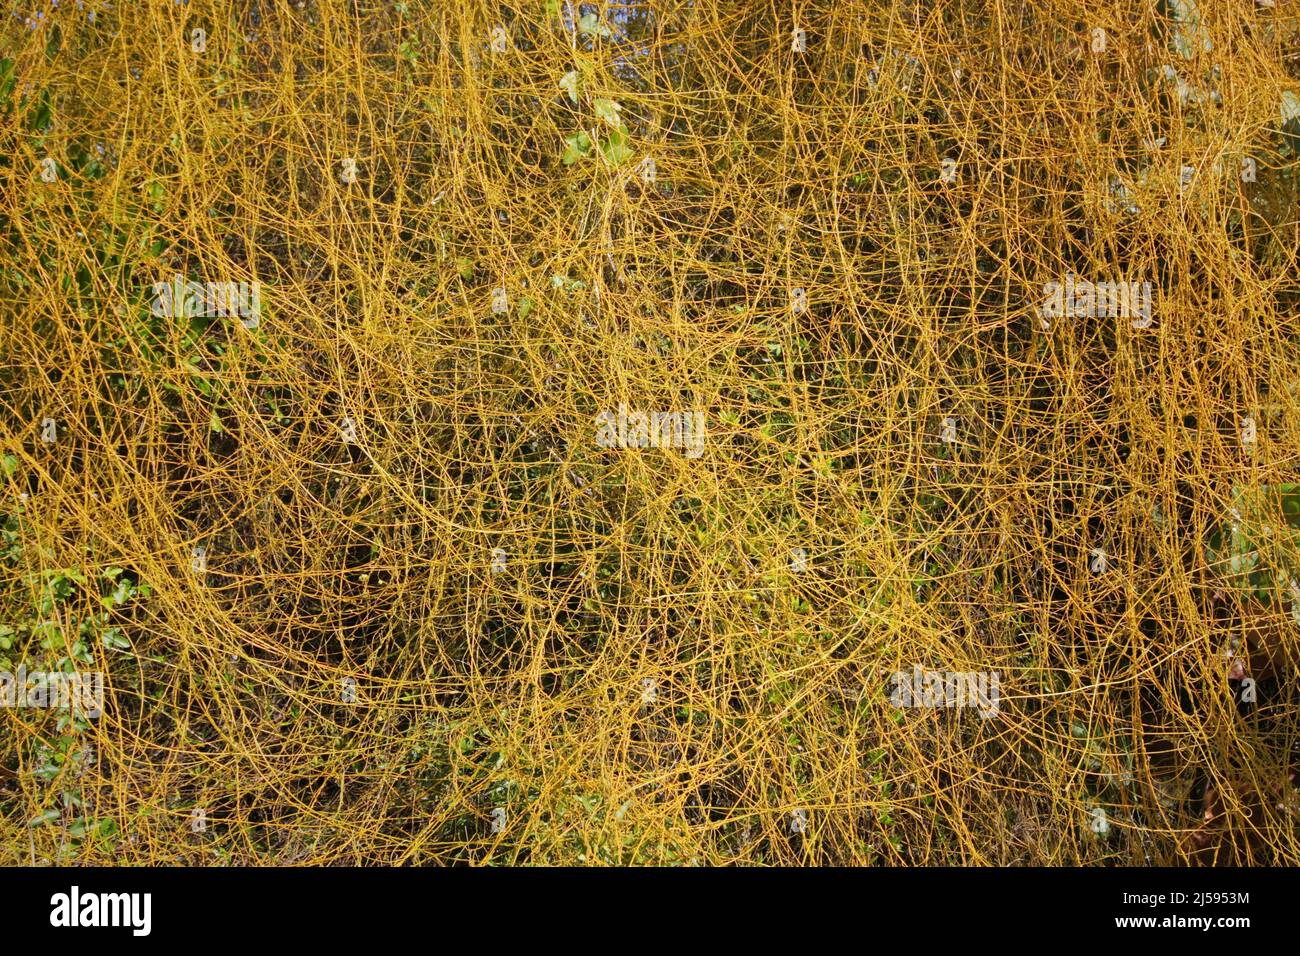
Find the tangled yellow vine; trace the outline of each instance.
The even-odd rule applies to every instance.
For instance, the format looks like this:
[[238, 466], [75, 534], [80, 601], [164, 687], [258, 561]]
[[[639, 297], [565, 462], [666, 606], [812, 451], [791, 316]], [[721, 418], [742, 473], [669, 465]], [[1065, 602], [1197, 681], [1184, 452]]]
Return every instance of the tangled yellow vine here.
[[20, 0], [0, 35], [0, 863], [1170, 864], [1300, 862], [1300, 392], [1300, 232], [1300, 13], [1286, 0], [796, 0], [656, 0], [644, 3], [327, 0]]

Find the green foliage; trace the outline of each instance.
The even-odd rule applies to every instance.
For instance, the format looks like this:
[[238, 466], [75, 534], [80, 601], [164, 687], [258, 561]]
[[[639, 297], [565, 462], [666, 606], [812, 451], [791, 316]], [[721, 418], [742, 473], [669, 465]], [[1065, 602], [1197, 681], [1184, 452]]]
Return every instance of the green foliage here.
[[1300, 484], [1284, 483], [1254, 487], [1234, 486], [1227, 520], [1212, 534], [1206, 550], [1211, 563], [1236, 588], [1251, 592], [1260, 600], [1269, 601], [1282, 596], [1289, 597], [1291, 583], [1300, 577]]

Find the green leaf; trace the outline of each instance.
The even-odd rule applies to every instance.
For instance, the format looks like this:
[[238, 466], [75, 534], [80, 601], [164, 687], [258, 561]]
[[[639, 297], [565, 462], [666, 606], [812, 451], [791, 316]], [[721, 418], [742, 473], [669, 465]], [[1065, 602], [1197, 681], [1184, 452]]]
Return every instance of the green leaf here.
[[54, 822], [60, 818], [60, 812], [57, 810], [47, 810], [34, 817], [30, 820], [29, 826], [33, 828], [39, 827]]
[[129, 650], [130, 646], [129, 642], [123, 637], [119, 629], [115, 628], [110, 628], [102, 635], [102, 642], [105, 647], [110, 649], [122, 651]]
[[1294, 120], [1300, 120], [1300, 95], [1293, 91], [1287, 90], [1282, 93], [1279, 108], [1281, 118], [1284, 123]]
[[1212, 42], [1203, 25], [1201, 15], [1195, 0], [1167, 0], [1167, 15], [1176, 22], [1173, 37], [1174, 48], [1182, 58], [1191, 60], [1198, 50], [1209, 53], [1212, 48]]
[[49, 101], [48, 91], [42, 91], [39, 100], [39, 105], [32, 115], [29, 126], [32, 130], [38, 132], [46, 132], [52, 124], [52, 111]]
[[16, 77], [12, 58], [6, 58], [0, 61], [0, 106], [7, 106], [16, 81]]
[[576, 105], [579, 101], [579, 73], [575, 70], [571, 70], [561, 78], [558, 85], [560, 89], [567, 92], [571, 101]]
[[519, 301], [517, 308], [519, 318], [524, 319], [528, 318], [535, 306], [534, 300], [528, 297], [522, 297]]
[[581, 131], [566, 138], [566, 148], [562, 157], [562, 163], [568, 167], [589, 154], [591, 147], [591, 140], [587, 132]]
[[609, 28], [600, 22], [598, 15], [594, 13], [586, 13], [578, 21], [578, 32], [585, 36], [598, 35], [603, 38], [609, 38], [612, 34]]
[[161, 182], [155, 181], [149, 185], [146, 191], [155, 212], [160, 212], [164, 209], [163, 202], [166, 196], [166, 190]]
[[130, 581], [125, 578], [117, 582], [113, 593], [109, 599], [111, 602], [112, 606], [120, 606], [130, 600], [133, 592]]
[[594, 100], [593, 105], [596, 116], [610, 126], [616, 129], [622, 129], [622, 123], [619, 113], [621, 106], [617, 101], [606, 98], [599, 98]]
[[627, 134], [621, 130], [615, 130], [601, 144], [601, 152], [607, 162], [612, 166], [618, 167], [632, 157], [632, 151], [627, 145]]

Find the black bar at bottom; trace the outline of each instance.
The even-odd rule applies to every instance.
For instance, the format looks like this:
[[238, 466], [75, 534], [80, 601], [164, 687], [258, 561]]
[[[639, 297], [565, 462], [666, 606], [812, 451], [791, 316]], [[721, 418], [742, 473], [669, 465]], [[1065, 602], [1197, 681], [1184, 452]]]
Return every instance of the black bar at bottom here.
[[623, 940], [669, 938], [681, 930], [710, 927], [725, 941], [775, 932], [871, 934], [891, 924], [927, 927], [926, 933], [971, 933], [970, 942], [1043, 931], [1083, 939], [1097, 933], [1144, 936], [1196, 933], [1220, 943], [1260, 928], [1278, 930], [1297, 893], [1296, 871], [1277, 869], [875, 869], [871, 870], [665, 869], [155, 869], [0, 869], [7, 928], [20, 934], [114, 938], [129, 946], [158, 942], [242, 943], [340, 946], [366, 944], [413, 932], [434, 934], [430, 944], [499, 946], [509, 941], [575, 943], [606, 924]]

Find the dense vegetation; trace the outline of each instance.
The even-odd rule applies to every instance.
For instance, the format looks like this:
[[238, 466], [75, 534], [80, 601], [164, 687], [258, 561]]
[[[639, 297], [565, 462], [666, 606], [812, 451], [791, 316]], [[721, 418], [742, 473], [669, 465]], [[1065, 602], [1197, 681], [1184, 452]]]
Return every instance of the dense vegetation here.
[[[0, 712], [0, 863], [630, 863], [1091, 864], [1300, 862], [1300, 584], [1300, 231], [1300, 20], [1286, 3], [830, 0], [772, 6], [743, 0], [662, 0], [633, 7], [563, 2], [61, 2], [13, 16], [0, 36], [0, 671], [103, 672], [103, 715], [27, 707]], [[891, 703], [891, 675], [917, 668], [998, 676], [997, 712]], [[1042, 289], [1066, 281], [1151, 284], [1150, 321], [1111, 312], [1042, 316]], [[623, 411], [703, 413], [702, 453], [596, 438]], [[259, 283], [257, 309], [223, 315], [186, 283]]]

